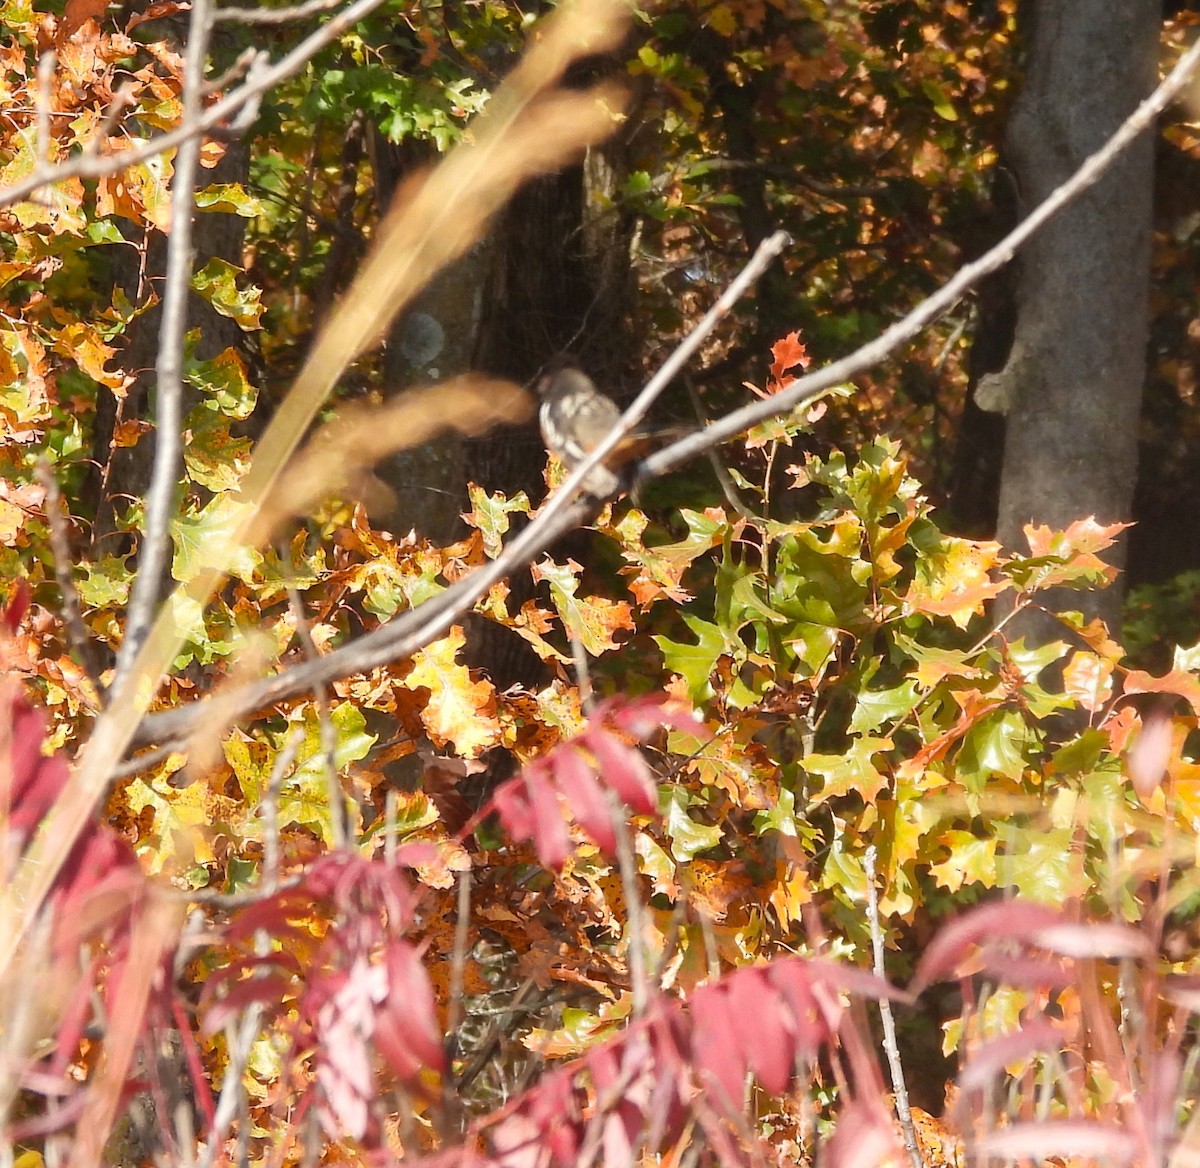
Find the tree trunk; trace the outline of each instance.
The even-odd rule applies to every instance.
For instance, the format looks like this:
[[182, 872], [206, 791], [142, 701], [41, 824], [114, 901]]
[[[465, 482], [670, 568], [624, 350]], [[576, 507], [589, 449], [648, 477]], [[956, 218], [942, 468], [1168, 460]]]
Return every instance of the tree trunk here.
[[[482, 292], [490, 256], [490, 245], [482, 241], [437, 274], [389, 328], [382, 364], [384, 391], [391, 395], [413, 386], [449, 380], [469, 370], [480, 324]], [[467, 483], [470, 473], [461, 436], [447, 432], [418, 447], [403, 450], [383, 461], [375, 472], [391, 491], [392, 504], [387, 516], [378, 516], [399, 531], [415, 530], [438, 543], [446, 544], [466, 533], [460, 514], [467, 508]], [[393, 145], [374, 129], [371, 153], [380, 216], [386, 212], [402, 185], [438, 160], [431, 143], [412, 139]]]
[[[90, 551], [96, 557], [128, 550], [130, 539], [117, 515], [128, 507], [132, 498], [143, 496], [148, 488], [155, 446], [147, 437], [131, 448], [113, 447], [114, 430], [120, 419], [153, 417], [155, 366], [158, 354], [161, 306], [157, 304], [133, 320], [125, 334], [122, 356], [126, 368], [137, 375], [121, 407], [109, 389], [99, 388], [93, 438], [93, 469], [84, 494], [95, 514]], [[169, 240], [160, 232], [146, 228], [142, 244], [146, 254], [132, 247], [114, 248], [111, 278], [133, 303], [146, 298], [146, 282], [161, 290]], [[206, 212], [196, 216], [193, 228], [194, 271], [214, 257], [241, 266], [246, 221], [234, 213]], [[242, 349], [247, 342], [240, 327], [194, 293], [189, 296], [188, 326], [201, 332], [195, 355], [207, 361], [229, 347]], [[245, 184], [249, 170], [249, 145], [242, 140], [231, 143], [215, 168], [198, 172], [199, 188], [218, 183]], [[185, 412], [194, 393], [185, 387]]]
[[[1006, 366], [990, 387], [992, 402], [1006, 409], [1008, 420], [999, 514], [999, 539], [1011, 549], [1024, 550], [1023, 526], [1031, 521], [1059, 528], [1088, 515], [1106, 523], [1128, 520], [1135, 478], [1138, 425], [1148, 327], [1148, 288], [1152, 218], [1153, 138], [1148, 133], [1124, 153], [1106, 176], [1043, 229], [1020, 254], [1017, 281], [1018, 316], [1013, 348]], [[1007, 152], [1016, 170], [1023, 212], [1041, 202], [1105, 141], [1154, 85], [1161, 12], [1160, 0], [1036, 0], [1026, 76], [1007, 134]], [[1092, 595], [1068, 594], [1055, 602], [1059, 608], [1081, 608], [1117, 624], [1121, 592], [1112, 589]], [[1121, 567], [1123, 547], [1112, 560]]]

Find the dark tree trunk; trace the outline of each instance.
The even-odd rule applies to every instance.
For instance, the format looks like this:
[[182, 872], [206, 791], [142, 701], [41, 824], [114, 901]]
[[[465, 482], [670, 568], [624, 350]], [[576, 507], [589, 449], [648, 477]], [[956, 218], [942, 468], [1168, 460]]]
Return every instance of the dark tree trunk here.
[[[1105, 177], [1040, 232], [1018, 257], [1016, 330], [1008, 364], [988, 385], [991, 402], [1007, 411], [1007, 433], [999, 509], [999, 539], [1014, 551], [1026, 547], [1022, 527], [1031, 521], [1060, 528], [1088, 515], [1106, 523], [1128, 520], [1135, 478], [1138, 425], [1148, 325], [1148, 286], [1152, 221], [1153, 141], [1149, 133], [1127, 150]], [[1034, 6], [1025, 83], [1007, 134], [1007, 152], [1017, 177], [1023, 212], [1042, 201], [1106, 140], [1154, 85], [1161, 12], [1160, 0], [1040, 0]], [[1113, 589], [1098, 594], [1064, 596], [1057, 605], [1096, 613], [1117, 625], [1121, 592]]]
[[[161, 314], [158, 304], [132, 321], [125, 335], [122, 362], [136, 377], [121, 404], [107, 388], [99, 389], [93, 437], [93, 470], [84, 495], [93, 511], [92, 555], [123, 551], [127, 540], [117, 516], [147, 490], [155, 447], [149, 435], [129, 449], [113, 447], [114, 427], [122, 420], [153, 418], [154, 382]], [[124, 247], [114, 250], [111, 277], [133, 304], [146, 299], [152, 287], [159, 295], [166, 259], [168, 238], [150, 229], [144, 243], [144, 264], [139, 249]], [[234, 213], [204, 212], [196, 215], [193, 231], [196, 270], [215, 257], [240, 267], [246, 222]], [[190, 296], [188, 327], [201, 330], [196, 353], [201, 360], [210, 359], [229, 347], [241, 347], [246, 337], [236, 322], [220, 314], [197, 295]], [[199, 171], [200, 186], [218, 183], [245, 183], [248, 174], [249, 148], [244, 141], [232, 142], [216, 168]]]
[[[630, 355], [624, 325], [629, 279], [629, 243], [624, 222], [612, 211], [605, 219], [588, 218], [590, 183], [614, 181], [612, 168], [598, 160], [528, 185], [507, 208], [492, 237], [493, 252], [490, 276], [484, 290], [482, 320], [474, 367], [526, 384], [555, 356], [568, 352], [613, 396], [619, 398]], [[524, 490], [535, 500], [543, 494], [542, 471], [547, 457], [535, 424], [516, 430], [498, 431], [467, 444], [470, 476], [488, 488], [511, 494]], [[479, 658], [499, 685], [530, 681], [543, 670], [523, 642], [508, 631], [487, 621]], [[528, 576], [513, 578], [510, 607], [516, 608], [533, 593]], [[585, 534], [572, 544], [571, 552], [583, 562], [587, 561]]]
[[[383, 369], [389, 388], [439, 381], [470, 368], [529, 384], [549, 360], [568, 352], [617, 398], [631, 362], [624, 321], [631, 292], [630, 222], [616, 210], [591, 212], [590, 207], [613, 207], [622, 176], [622, 151], [616, 146], [594, 152], [585, 163], [528, 184], [499, 216], [486, 240], [434, 279], [389, 331]], [[450, 437], [398, 455], [376, 470], [395, 495], [394, 524], [444, 542], [460, 535], [468, 481], [512, 495], [524, 490], [536, 501], [544, 492], [542, 473], [546, 457], [535, 423], [517, 429], [507, 428], [467, 441]], [[540, 682], [544, 667], [521, 638], [490, 621], [474, 622], [471, 663], [485, 668], [499, 686]], [[392, 145], [376, 140], [373, 157], [381, 206], [389, 203], [394, 191], [432, 158], [416, 144]], [[517, 607], [533, 593], [528, 577], [511, 580], [510, 607]]]
[[[393, 393], [415, 385], [445, 381], [469, 371], [480, 325], [482, 294], [491, 247], [484, 241], [437, 274], [389, 329], [381, 368], [386, 392]], [[387, 521], [400, 530], [414, 529], [438, 543], [448, 543], [465, 533], [460, 516], [467, 504], [466, 484], [471, 475], [462, 438], [450, 432], [416, 448], [400, 451], [376, 468], [377, 475], [391, 490], [392, 502]], [[400, 188], [425, 168], [436, 164], [437, 154], [430, 143], [415, 140], [393, 145], [375, 132], [372, 142], [372, 156], [379, 213], [384, 214]]]

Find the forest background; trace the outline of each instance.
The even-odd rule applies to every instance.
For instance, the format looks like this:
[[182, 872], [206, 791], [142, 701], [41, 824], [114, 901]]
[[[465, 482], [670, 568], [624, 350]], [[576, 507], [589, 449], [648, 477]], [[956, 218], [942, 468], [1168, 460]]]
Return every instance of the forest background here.
[[[2, 0], [0, 15], [0, 551], [12, 589], [3, 622], [5, 741], [0, 1043], [5, 1155], [19, 1163], [376, 1163], [396, 1159], [519, 1165], [666, 1163], [958, 1163], [964, 1156], [1185, 1163], [1197, 1148], [1195, 873], [1200, 806], [1200, 429], [1196, 393], [1200, 141], [1188, 87], [1195, 16], [1145, 1], [667, 0], [654, 6], [308, 0], [295, 8]], [[545, 459], [527, 387], [566, 354], [615, 397], [672, 431], [611, 506]], [[1043, 199], [1073, 200], [1012, 253]]]

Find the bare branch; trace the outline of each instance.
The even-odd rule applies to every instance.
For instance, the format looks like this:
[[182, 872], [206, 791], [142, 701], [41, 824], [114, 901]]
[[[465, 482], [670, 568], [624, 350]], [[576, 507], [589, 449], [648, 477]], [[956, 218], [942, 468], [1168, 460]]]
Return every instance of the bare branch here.
[[[883, 1043], [892, 1082], [895, 1108], [912, 1168], [925, 1168], [916, 1137], [898, 1044], [895, 1023], [890, 1001], [884, 996], [878, 1000], [883, 1030]], [[864, 865], [867, 882], [867, 898], [868, 920], [872, 942], [874, 971], [877, 976], [886, 980], [884, 957], [884, 940], [880, 922], [876, 876], [877, 847], [872, 843], [865, 851]]]
[[341, 0], [307, 0], [307, 2], [283, 9], [249, 8], [221, 8], [214, 13], [213, 18], [215, 23], [238, 23], [246, 25], [278, 25], [303, 20], [335, 7]]
[[[369, 670], [381, 663], [409, 656], [448, 630], [494, 584], [533, 560], [556, 540], [585, 522], [595, 506], [589, 501], [580, 500], [545, 519], [541, 513], [497, 557], [420, 606], [398, 616], [376, 630], [339, 649], [258, 682], [220, 693], [221, 712], [230, 722], [324, 683]], [[213, 699], [207, 698], [177, 708], [148, 715], [133, 734], [133, 745], [185, 739], [202, 723], [211, 730], [216, 709]]]
[[[169, 525], [175, 511], [175, 498], [181, 460], [184, 343], [192, 268], [192, 232], [200, 148], [198, 136], [182, 144], [176, 156], [171, 189], [171, 216], [156, 369], [154, 462], [145, 507], [145, 526], [138, 548], [138, 564], [113, 686], [118, 693], [148, 633], [159, 600], [169, 544]], [[192, 0], [183, 89], [183, 122], [193, 121], [199, 114], [210, 30], [209, 0]]]

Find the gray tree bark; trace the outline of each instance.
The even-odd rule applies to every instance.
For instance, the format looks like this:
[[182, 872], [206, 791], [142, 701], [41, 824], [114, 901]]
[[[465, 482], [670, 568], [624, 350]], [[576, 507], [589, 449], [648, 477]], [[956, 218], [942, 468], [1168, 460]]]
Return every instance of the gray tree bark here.
[[[999, 509], [998, 538], [1010, 550], [1026, 550], [1022, 527], [1031, 521], [1060, 528], [1089, 515], [1104, 523], [1128, 520], [1135, 481], [1139, 413], [1146, 358], [1153, 177], [1153, 139], [1149, 134], [1134, 144], [1100, 182], [1047, 225], [1018, 256], [1016, 329], [1012, 350], [1004, 370], [981, 386], [981, 404], [1007, 412], [1008, 420]], [[1034, 0], [1024, 87], [1009, 124], [1005, 149], [1015, 169], [1023, 213], [1042, 201], [1103, 143], [1154, 85], [1161, 18], [1161, 0]], [[1116, 588], [1093, 594], [1072, 593], [1052, 601], [1059, 609], [1078, 608], [1118, 624], [1121, 595]], [[1123, 565], [1123, 545], [1110, 562]]]

